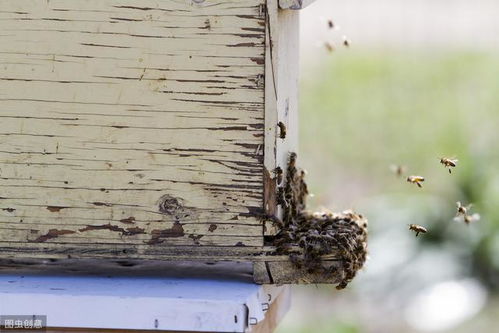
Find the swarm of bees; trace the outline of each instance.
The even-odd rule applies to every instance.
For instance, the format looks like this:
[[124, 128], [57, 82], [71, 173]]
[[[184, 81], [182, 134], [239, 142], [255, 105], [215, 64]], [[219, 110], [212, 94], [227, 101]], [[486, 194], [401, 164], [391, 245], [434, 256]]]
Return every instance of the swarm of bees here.
[[[367, 254], [367, 221], [363, 216], [350, 211], [346, 211], [342, 213], [322, 212], [310, 213], [305, 210], [308, 189], [304, 180], [305, 172], [296, 168], [297, 154], [291, 153], [289, 157], [285, 185], [279, 188], [278, 202], [283, 209], [283, 220], [276, 222], [281, 229], [274, 241], [278, 253], [289, 255], [291, 261], [298, 269], [302, 269], [309, 273], [329, 275], [334, 274], [337, 279], [337, 289], [345, 288], [365, 262]], [[341, 264], [332, 266], [330, 261], [324, 261], [323, 258], [332, 254], [339, 259]]]
[[[454, 219], [459, 221], [462, 216], [463, 221], [468, 225], [473, 222], [480, 220], [480, 215], [476, 213], [470, 215], [469, 211], [473, 204], [470, 204], [464, 207], [460, 201], [456, 202], [457, 208], [457, 213]], [[452, 169], [456, 167], [458, 163], [458, 159], [454, 158], [450, 158], [442, 157], [439, 162], [448, 170], [450, 175], [452, 173]], [[406, 178], [407, 182], [415, 184], [420, 188], [423, 188], [421, 183], [425, 181], [425, 178], [421, 176], [411, 175]], [[391, 165], [389, 169], [399, 177], [403, 176], [406, 171], [406, 167], [399, 165]], [[410, 224], [408, 229], [416, 233], [416, 237], [421, 233], [427, 233], [427, 229], [425, 227], [415, 224]]]
[[[325, 49], [330, 53], [334, 52], [336, 49], [336, 47], [334, 43], [330, 41], [325, 41], [324, 44]], [[328, 30], [340, 30], [340, 27], [335, 24], [332, 19], [327, 19], [326, 22]], [[344, 34], [342, 37], [342, 43], [344, 47], [348, 48], [351, 46], [351, 42]]]

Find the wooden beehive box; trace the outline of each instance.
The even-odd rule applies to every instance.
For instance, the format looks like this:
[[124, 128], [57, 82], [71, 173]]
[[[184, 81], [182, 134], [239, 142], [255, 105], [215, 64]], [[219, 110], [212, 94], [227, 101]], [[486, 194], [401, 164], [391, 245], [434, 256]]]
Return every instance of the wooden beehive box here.
[[[292, 282], [300, 280], [286, 256], [275, 255], [275, 248], [265, 240], [278, 232], [271, 220], [281, 214], [278, 204], [275, 168], [281, 166], [285, 171], [288, 156], [297, 146], [298, 11], [306, 1], [248, 0], [3, 0], [0, 6], [0, 259], [67, 259], [246, 260], [255, 262], [255, 279], [260, 282]], [[280, 138], [279, 121], [287, 127], [286, 138]]]

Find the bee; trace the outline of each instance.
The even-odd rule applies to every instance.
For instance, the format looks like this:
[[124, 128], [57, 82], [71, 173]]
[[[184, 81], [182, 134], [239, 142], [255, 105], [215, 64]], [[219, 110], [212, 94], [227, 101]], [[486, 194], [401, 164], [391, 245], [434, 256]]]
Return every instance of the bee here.
[[283, 177], [283, 171], [281, 167], [277, 167], [274, 172], [276, 176], [277, 180], [277, 185], [280, 185], [282, 183]]
[[404, 166], [400, 165], [391, 165], [390, 168], [391, 171], [395, 173], [398, 177], [402, 176], [407, 170], [408, 169]]
[[333, 44], [330, 42], [325, 42], [324, 45], [327, 51], [330, 53], [334, 52], [336, 48], [335, 48], [334, 44]]
[[328, 28], [330, 29], [334, 29], [335, 27], [335, 26], [334, 22], [330, 19], [327, 20]]
[[420, 188], [422, 188], [421, 182], [424, 182], [425, 180], [425, 178], [421, 176], [410, 176], [407, 178], [407, 182], [413, 183], [415, 184]]
[[335, 290], [342, 290], [346, 288], [348, 284], [349, 283], [345, 281], [341, 281], [335, 288], [337, 289]]
[[297, 154], [295, 152], [291, 152], [293, 153], [290, 153], [289, 160], [289, 168], [294, 168], [296, 165]]
[[472, 204], [470, 204], [467, 206], [463, 206], [460, 201], [456, 202], [457, 210], [457, 212], [456, 217], [461, 216], [466, 216], [469, 210], [472, 206]]
[[280, 121], [279, 123], [278, 121], [278, 126], [280, 130], [280, 136], [278, 136], [282, 139], [285, 139], [286, 137], [287, 131], [286, 127], [284, 123]]
[[457, 167], [458, 159], [452, 159], [443, 157], [443, 158], [440, 159], [440, 163], [445, 167], [448, 168], [449, 173], [452, 173], [451, 168]]
[[419, 234], [420, 233], [427, 233], [427, 229], [425, 227], [415, 224], [410, 224], [409, 226], [409, 230], [411, 230], [415, 232], [416, 234], [416, 238]]
[[464, 222], [468, 225], [472, 222], [476, 222], [480, 220], [480, 215], [477, 213], [475, 213], [471, 215], [464, 215]]
[[480, 215], [476, 213], [470, 215], [469, 212], [472, 206], [472, 204], [467, 205], [469, 206], [463, 206], [460, 201], [456, 202], [457, 207], [457, 211], [456, 215], [455, 220], [459, 220], [459, 217], [462, 216], [465, 223], [468, 225], [472, 222], [476, 222], [476, 221], [480, 220]]
[[345, 36], [343, 36], [343, 45], [346, 47], [350, 47], [351, 45], [351, 41]]
[[279, 187], [278, 189], [277, 196], [277, 204], [284, 208], [286, 208], [290, 205], [288, 205], [288, 201], [286, 199], [286, 195], [283, 187]]

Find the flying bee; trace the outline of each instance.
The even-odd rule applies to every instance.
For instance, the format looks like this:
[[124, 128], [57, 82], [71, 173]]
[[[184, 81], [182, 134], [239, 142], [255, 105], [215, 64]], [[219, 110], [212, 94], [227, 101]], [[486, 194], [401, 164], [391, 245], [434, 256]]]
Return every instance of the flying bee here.
[[468, 225], [472, 222], [476, 222], [480, 220], [480, 215], [477, 213], [475, 213], [471, 215], [464, 215], [464, 222]]
[[348, 48], [349, 47], [351, 46], [351, 41], [345, 36], [343, 36], [343, 45]]
[[451, 169], [457, 166], [458, 160], [459, 159], [452, 159], [443, 157], [443, 158], [440, 159], [440, 163], [446, 168], [448, 168], [449, 173], [452, 173]]
[[330, 53], [334, 52], [336, 48], [335, 48], [334, 44], [333, 44], [330, 42], [326, 42], [325, 41], [324, 46], [329, 53]]
[[457, 212], [456, 216], [453, 220], [459, 220], [459, 217], [462, 216], [465, 223], [468, 225], [472, 222], [476, 222], [476, 221], [480, 220], [480, 215], [476, 213], [470, 215], [469, 212], [472, 206], [472, 204], [467, 205], [469, 206], [463, 206], [460, 201], [456, 202], [457, 208]]
[[419, 188], [423, 188], [422, 187], [421, 183], [425, 181], [425, 178], [421, 176], [410, 176], [407, 178], [407, 182], [413, 183], [417, 185]]
[[395, 173], [398, 177], [402, 176], [407, 170], [408, 169], [404, 166], [400, 165], [390, 165], [390, 170]]
[[335, 27], [335, 25], [333, 21], [331, 20], [333, 19], [329, 19], [328, 18], [327, 23], [329, 29], [334, 29]]
[[456, 201], [457, 211], [456, 217], [461, 216], [465, 216], [467, 215], [469, 210], [472, 206], [472, 204], [470, 204], [467, 206], [463, 206], [459, 200], [457, 203]]
[[283, 122], [279, 121], [278, 124], [278, 126], [280, 130], [280, 136], [278, 136], [282, 139], [285, 139], [286, 138], [287, 130], [285, 124]]
[[409, 230], [411, 230], [415, 232], [416, 234], [416, 238], [419, 234], [420, 233], [427, 233], [427, 229], [425, 227], [415, 224], [410, 224], [409, 226]]
[[280, 185], [282, 183], [283, 177], [283, 171], [281, 167], [277, 167], [274, 172], [275, 172], [275, 173], [277, 180], [277, 185]]

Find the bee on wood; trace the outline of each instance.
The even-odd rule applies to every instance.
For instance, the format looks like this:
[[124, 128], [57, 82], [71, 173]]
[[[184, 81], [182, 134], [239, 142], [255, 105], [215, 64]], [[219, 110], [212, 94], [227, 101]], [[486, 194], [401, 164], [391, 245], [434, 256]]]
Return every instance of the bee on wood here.
[[348, 284], [348, 282], [346, 281], [342, 281], [334, 288], [337, 290], [342, 290], [346, 288]]
[[286, 194], [283, 187], [279, 187], [278, 189], [277, 198], [277, 204], [283, 206], [281, 207], [286, 208], [290, 205], [288, 205], [288, 201], [286, 199]]
[[401, 177], [407, 170], [408, 169], [404, 166], [400, 165], [391, 165], [389, 169], [399, 177]]
[[458, 160], [459, 159], [442, 158], [441, 157], [440, 162], [445, 168], [448, 168], [449, 173], [452, 173], [451, 169], [457, 166]]
[[351, 46], [351, 41], [345, 36], [343, 36], [343, 45], [348, 48], [349, 47]]
[[419, 234], [420, 233], [427, 233], [427, 229], [425, 227], [415, 224], [410, 224], [409, 226], [409, 230], [411, 230], [415, 232], [416, 234], [416, 238]]
[[421, 183], [425, 181], [425, 178], [421, 176], [410, 176], [407, 178], [407, 182], [413, 183], [417, 185], [419, 188], [423, 188], [422, 187]]
[[336, 48], [335, 47], [333, 43], [329, 42], [325, 42], [324, 45], [324, 46], [329, 53], [330, 53], [334, 52]]
[[296, 166], [296, 164], [297, 154], [295, 152], [291, 152], [293, 153], [290, 153], [289, 160], [289, 164], [288, 169], [293, 168], [297, 167]]
[[277, 185], [280, 185], [282, 183], [283, 177], [283, 171], [281, 167], [277, 167], [274, 172], [276, 176], [277, 180]]
[[278, 122], [278, 126], [280, 130], [280, 135], [278, 136], [282, 139], [285, 139], [287, 134], [287, 130], [285, 125], [282, 121]]

